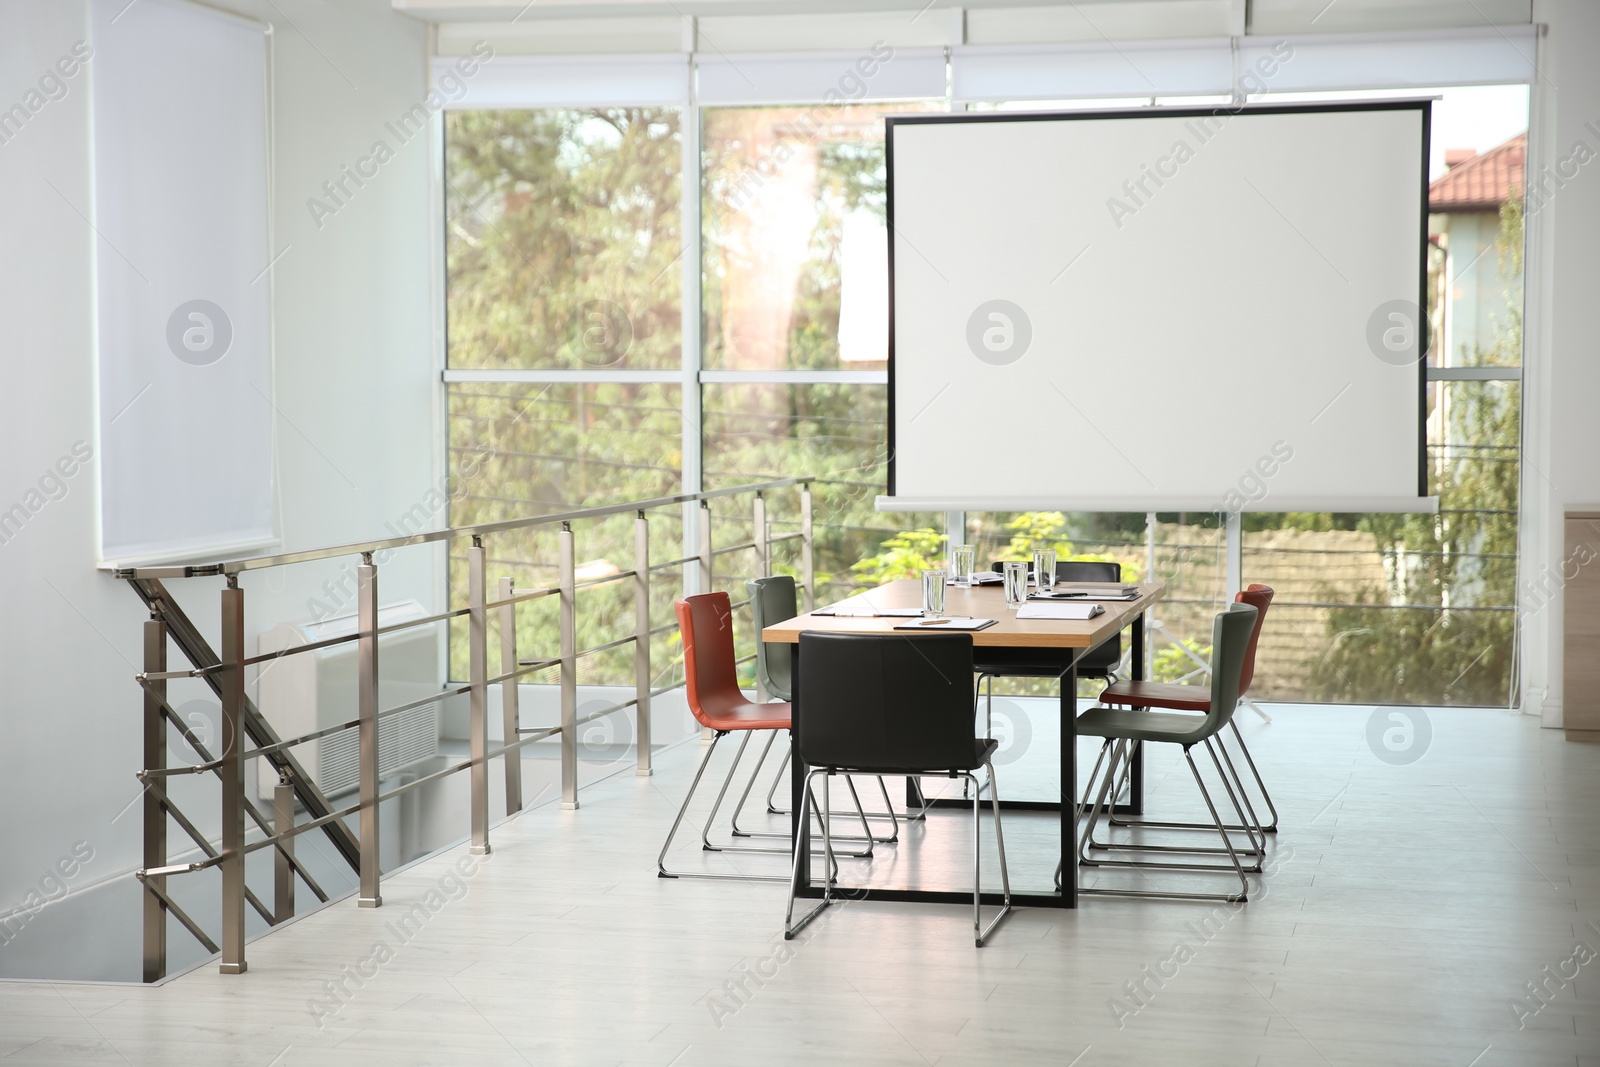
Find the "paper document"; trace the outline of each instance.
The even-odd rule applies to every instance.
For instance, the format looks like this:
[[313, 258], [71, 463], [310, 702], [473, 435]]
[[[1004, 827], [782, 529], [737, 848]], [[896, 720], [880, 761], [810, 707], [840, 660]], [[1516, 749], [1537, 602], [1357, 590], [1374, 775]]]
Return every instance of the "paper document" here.
[[1051, 593], [1030, 592], [1028, 599], [1032, 601], [1068, 601], [1117, 602], [1130, 602], [1136, 600], [1138, 596], [1137, 592], [1124, 595], [1105, 595], [1075, 591], [1066, 591], [1058, 590]]
[[889, 618], [920, 618], [922, 614], [921, 608], [889, 608], [875, 609], [868, 605], [857, 603], [842, 602], [832, 607], [815, 610], [812, 614], [822, 616], [870, 618], [884, 617]]
[[996, 620], [985, 618], [947, 617], [937, 619], [920, 619], [916, 621], [898, 624], [893, 629], [898, 630], [914, 630], [926, 632], [951, 631], [973, 631], [985, 629], [996, 624]]
[[1054, 602], [1026, 603], [1020, 606], [1017, 611], [1017, 619], [1038, 619], [1072, 621], [1086, 621], [1105, 612], [1097, 603], [1079, 601], [1059, 603]]

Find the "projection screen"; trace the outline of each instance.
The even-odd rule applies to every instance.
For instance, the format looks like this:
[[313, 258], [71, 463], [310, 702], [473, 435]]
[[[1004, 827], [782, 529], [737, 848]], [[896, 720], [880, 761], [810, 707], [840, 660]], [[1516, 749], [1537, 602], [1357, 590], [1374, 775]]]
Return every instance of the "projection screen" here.
[[1425, 496], [1426, 211], [1429, 102], [1412, 100], [1352, 104], [1049, 114], [997, 113], [887, 117], [891, 319], [889, 495], [878, 501], [882, 510], [1313, 511], [1427, 511], [1437, 506]]

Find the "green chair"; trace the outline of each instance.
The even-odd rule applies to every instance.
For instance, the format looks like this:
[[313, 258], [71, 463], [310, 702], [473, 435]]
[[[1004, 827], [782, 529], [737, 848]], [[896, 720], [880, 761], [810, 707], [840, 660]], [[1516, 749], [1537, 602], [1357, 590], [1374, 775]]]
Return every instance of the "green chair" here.
[[[756, 650], [757, 681], [770, 698], [788, 702], [791, 698], [792, 647], [786, 643], [767, 643], [758, 638], [766, 627], [795, 617], [798, 613], [797, 585], [793, 577], [785, 574], [748, 580], [746, 584], [757, 639]], [[738, 819], [768, 757], [775, 738], [769, 737], [748, 783], [734, 811], [732, 830], [734, 836], [789, 838], [790, 832], [745, 831], [739, 827]], [[876, 843], [892, 844], [898, 840], [898, 820], [883, 780], [880, 776], [878, 782], [884, 799], [885, 811], [866, 813], [869, 819], [890, 821], [892, 831], [886, 836], [872, 836]], [[767, 796], [766, 809], [768, 815], [788, 815], [789, 811], [776, 805], [776, 794], [788, 766], [789, 752], [785, 749]], [[855, 785], [847, 776], [846, 783], [854, 797]], [[851, 836], [835, 835], [837, 840], [860, 840]]]
[[[1079, 866], [1199, 872], [1232, 872], [1239, 878], [1240, 892], [1219, 894], [1083, 887], [1079, 893], [1124, 896], [1144, 896], [1237, 902], [1248, 900], [1247, 871], [1260, 869], [1259, 859], [1265, 852], [1265, 838], [1246, 817], [1211, 740], [1230, 722], [1238, 701], [1242, 672], [1259, 610], [1251, 604], [1237, 603], [1215, 617], [1213, 629], [1213, 658], [1208, 710], [1204, 715], [1124, 709], [1096, 706], [1076, 718], [1076, 734], [1104, 738], [1085, 796], [1100, 782], [1093, 804], [1088, 809], [1076, 856]], [[1207, 849], [1146, 843], [1103, 844], [1093, 841], [1094, 830], [1102, 813], [1109, 815], [1108, 795], [1119, 778], [1119, 765], [1130, 759], [1134, 744], [1179, 744], [1223, 845]], [[1249, 846], [1236, 846], [1210, 795], [1190, 750], [1203, 744], [1226, 790], [1239, 821], [1235, 825], [1249, 836]], [[1154, 853], [1171, 854], [1206, 852], [1228, 856], [1229, 863], [1170, 862], [1095, 857], [1091, 848], [1107, 849], [1114, 854]], [[1257, 862], [1247, 868], [1240, 855], [1254, 858]], [[1099, 772], [1110, 756], [1103, 778]]]

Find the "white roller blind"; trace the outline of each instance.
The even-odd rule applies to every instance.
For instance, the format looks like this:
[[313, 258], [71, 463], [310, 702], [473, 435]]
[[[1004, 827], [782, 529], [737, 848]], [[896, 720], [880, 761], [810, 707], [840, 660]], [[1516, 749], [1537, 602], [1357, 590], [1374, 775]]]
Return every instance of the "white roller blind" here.
[[698, 99], [702, 105], [715, 106], [935, 98], [946, 95], [946, 64], [943, 49], [899, 48], [881, 42], [863, 50], [793, 54], [762, 53], [727, 55], [699, 52], [696, 56]]
[[[955, 48], [950, 59], [954, 99], [961, 102], [1083, 99], [1228, 94], [1237, 80], [1245, 93], [1398, 88], [1524, 83], [1533, 81], [1537, 30], [1532, 25], [1406, 33], [1239, 37], [1236, 73], [1230, 39], [1163, 41], [1097, 41], [1072, 44], [968, 46]], [[1244, 78], [1255, 70], [1256, 83]]]
[[[1537, 36], [1536, 26], [1509, 27], [1413, 34], [1298, 36], [1281, 39], [1293, 50], [1291, 59], [1277, 64], [1266, 84], [1269, 92], [1322, 91], [1529, 83], [1534, 79]], [[1239, 58], [1241, 72], [1251, 68], [1281, 42], [1276, 38], [1241, 38]]]
[[266, 44], [263, 25], [178, 0], [94, 0], [92, 8], [94, 192], [102, 560], [157, 559], [259, 547], [275, 538], [271, 385]]
[[1232, 53], [1228, 38], [1204, 40], [1100, 42], [1045, 46], [1005, 45], [954, 48], [951, 61], [954, 95], [957, 101], [1099, 98], [1228, 94], [1232, 80]]
[[[448, 108], [517, 108], [669, 105], [685, 103], [689, 98], [689, 58], [686, 52], [630, 55], [548, 56], [436, 57], [433, 62], [434, 87]], [[470, 74], [460, 65], [467, 62]]]

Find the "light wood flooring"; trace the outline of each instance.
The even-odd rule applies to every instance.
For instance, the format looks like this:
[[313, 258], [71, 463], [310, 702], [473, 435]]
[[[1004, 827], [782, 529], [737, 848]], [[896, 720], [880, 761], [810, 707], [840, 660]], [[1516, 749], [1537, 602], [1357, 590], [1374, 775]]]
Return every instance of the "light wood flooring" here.
[[[970, 907], [853, 902], [831, 910], [792, 943], [781, 938], [785, 888], [781, 883], [660, 880], [654, 857], [702, 749], [694, 743], [663, 754], [653, 778], [618, 777], [585, 790], [579, 812], [542, 807], [495, 829], [492, 856], [465, 862], [462, 847], [387, 878], [377, 911], [343, 901], [250, 944], [248, 974], [223, 977], [212, 963], [157, 988], [63, 983], [0, 983], [0, 1064], [490, 1065], [978, 1065], [1399, 1065], [1600, 1067], [1600, 956], [1600, 869], [1600, 745], [1572, 744], [1526, 717], [1488, 710], [1430, 710], [1432, 738], [1422, 759], [1404, 766], [1380, 762], [1366, 740], [1370, 708], [1275, 706], [1270, 726], [1243, 712], [1240, 721], [1275, 795], [1283, 826], [1271, 847], [1276, 871], [1252, 882], [1252, 900], [1237, 911], [1186, 902], [1086, 898], [1078, 911], [1019, 909], [982, 950], [972, 946]], [[867, 865], [845, 861], [844, 876], [967, 886], [968, 815], [941, 810]], [[1055, 861], [1053, 826], [1042, 816], [1006, 815], [1014, 882], [1046, 878]], [[1169, 752], [1151, 759], [1150, 808], [1188, 817], [1201, 811], [1184, 766]], [[708, 856], [688, 837], [674, 861], [750, 873], [782, 873], [782, 858]], [[1020, 761], [1001, 770], [1001, 793], [1031, 774]]]

